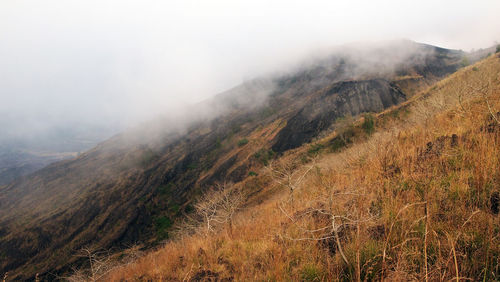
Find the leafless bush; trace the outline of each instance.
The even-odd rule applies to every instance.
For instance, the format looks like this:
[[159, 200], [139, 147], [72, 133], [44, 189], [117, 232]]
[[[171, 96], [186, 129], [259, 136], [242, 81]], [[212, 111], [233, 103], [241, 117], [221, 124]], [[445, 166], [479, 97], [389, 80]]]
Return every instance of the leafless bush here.
[[88, 263], [88, 268], [75, 269], [73, 275], [64, 279], [72, 282], [89, 281], [99, 281], [103, 279], [106, 275], [116, 267], [116, 263], [111, 259], [111, 254], [109, 250], [101, 250], [90, 247], [83, 247], [76, 256], [81, 257], [86, 259]]
[[462, 84], [453, 85], [453, 90], [458, 98], [460, 108], [462, 115], [467, 116], [474, 117], [471, 104], [464, 102], [471, 98], [479, 99], [485, 105], [484, 111], [489, 114], [491, 118], [500, 125], [500, 121], [497, 116], [497, 111], [493, 106], [492, 99], [493, 93], [499, 90], [498, 83], [500, 79], [496, 71], [487, 66], [483, 66], [484, 70], [482, 72], [478, 71], [472, 71], [469, 75], [464, 77]]
[[123, 265], [130, 264], [134, 262], [138, 259], [142, 257], [144, 253], [141, 249], [141, 245], [137, 243], [133, 243], [135, 244], [128, 245], [126, 250], [123, 251], [122, 255], [122, 259], [119, 260], [123, 267]]
[[295, 164], [291, 162], [283, 161], [273, 161], [267, 166], [267, 170], [269, 171], [271, 176], [275, 182], [289, 190], [289, 200], [293, 205], [293, 197], [294, 191], [298, 189], [302, 183], [305, 177], [314, 167], [314, 161], [312, 165], [311, 165], [303, 169], [297, 169]]
[[492, 79], [490, 79], [485, 82], [481, 83], [471, 83], [467, 85], [467, 88], [474, 93], [479, 96], [480, 96], [486, 107], [486, 109], [491, 118], [498, 124], [500, 124], [500, 121], [497, 116], [497, 112], [493, 107], [491, 102], [490, 101], [492, 92], [494, 91], [493, 86], [493, 85], [497, 85], [492, 82]]
[[245, 194], [239, 189], [228, 183], [216, 185], [208, 191], [198, 200], [194, 206], [194, 213], [188, 216], [186, 221], [178, 227], [177, 233], [182, 234], [191, 233], [201, 228], [207, 236], [218, 228], [224, 226], [228, 226], [229, 233], [232, 234], [232, 228], [234, 215], [244, 202], [245, 198]]

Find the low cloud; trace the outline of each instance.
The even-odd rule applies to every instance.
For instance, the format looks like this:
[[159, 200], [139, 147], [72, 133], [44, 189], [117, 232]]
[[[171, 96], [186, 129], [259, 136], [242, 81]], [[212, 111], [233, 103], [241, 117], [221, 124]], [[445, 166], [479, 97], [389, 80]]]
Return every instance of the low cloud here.
[[0, 3], [0, 114], [3, 139], [8, 135], [20, 138], [60, 128], [72, 128], [76, 124], [84, 128], [105, 128], [102, 139], [127, 127], [160, 115], [167, 116], [182, 112], [188, 103], [196, 103], [257, 76], [286, 70], [301, 60], [335, 46], [354, 41], [376, 41], [405, 38], [451, 48], [468, 50], [491, 46], [500, 36], [500, 24], [497, 13], [500, 9], [499, 1], [479, 1], [472, 5], [464, 1], [423, 1], [417, 2], [393, 1], [240, 1], [72, 1], [19, 1]]

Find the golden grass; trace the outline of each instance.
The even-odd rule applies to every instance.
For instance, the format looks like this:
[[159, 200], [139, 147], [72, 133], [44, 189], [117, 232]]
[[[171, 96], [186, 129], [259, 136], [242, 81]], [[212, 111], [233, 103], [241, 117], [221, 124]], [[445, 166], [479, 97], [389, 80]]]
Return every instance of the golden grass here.
[[[201, 234], [187, 235], [167, 243], [163, 248], [148, 254], [134, 262], [118, 268], [105, 278], [110, 281], [162, 280], [172, 281], [212, 279], [246, 281], [277, 281], [388, 280], [392, 281], [413, 280], [447, 281], [452, 280], [498, 280], [500, 273], [500, 218], [494, 211], [494, 198], [500, 191], [500, 126], [490, 114], [500, 111], [500, 58], [492, 56], [441, 81], [400, 106], [377, 115], [377, 132], [368, 139], [360, 141], [339, 153], [322, 154], [312, 163], [314, 167], [295, 190], [291, 202], [289, 190], [272, 181], [267, 183], [266, 191], [279, 191], [258, 205], [249, 205], [237, 214], [231, 234], [224, 228], [208, 236]], [[301, 148], [285, 156], [288, 162], [299, 159], [299, 155], [308, 149]], [[332, 215], [338, 228], [335, 233], [330, 228]], [[488, 82], [485, 95], [475, 91]], [[311, 163], [298, 165], [297, 171], [304, 171]], [[259, 177], [271, 179], [271, 175], [262, 170]]]

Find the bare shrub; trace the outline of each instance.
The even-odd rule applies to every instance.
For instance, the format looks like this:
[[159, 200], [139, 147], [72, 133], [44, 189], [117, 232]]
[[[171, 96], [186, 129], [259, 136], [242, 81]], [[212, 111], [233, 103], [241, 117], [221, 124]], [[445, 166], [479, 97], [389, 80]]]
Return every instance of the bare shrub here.
[[194, 206], [194, 213], [188, 216], [185, 222], [179, 226], [177, 233], [190, 233], [197, 230], [201, 227], [206, 235], [210, 234], [220, 227], [227, 226], [230, 234], [232, 233], [233, 219], [236, 212], [244, 202], [245, 196], [241, 190], [233, 186], [232, 184], [225, 183], [216, 185], [208, 191], [198, 200]]
[[83, 247], [76, 256], [81, 257], [86, 259], [88, 263], [88, 268], [83, 268], [75, 269], [73, 275], [65, 278], [65, 280], [74, 282], [87, 281], [99, 281], [103, 279], [106, 275], [114, 269], [118, 265], [111, 258], [111, 254], [109, 250], [101, 250], [91, 247]]
[[289, 192], [289, 200], [293, 205], [293, 197], [294, 191], [298, 189], [304, 180], [306, 176], [314, 167], [314, 163], [304, 168], [297, 169], [297, 164], [289, 161], [283, 160], [278, 161], [273, 161], [266, 167], [271, 176], [274, 180], [276, 182], [283, 187], [285, 187]]

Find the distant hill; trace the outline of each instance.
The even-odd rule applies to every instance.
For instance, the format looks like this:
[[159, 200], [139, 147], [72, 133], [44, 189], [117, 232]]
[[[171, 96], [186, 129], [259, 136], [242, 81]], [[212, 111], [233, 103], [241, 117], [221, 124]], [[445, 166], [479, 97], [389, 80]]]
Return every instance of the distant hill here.
[[42, 168], [51, 163], [76, 156], [76, 153], [68, 152], [70, 153], [34, 153], [17, 150], [8, 149], [0, 150], [0, 185], [6, 185], [18, 178], [29, 174], [37, 170]]
[[0, 137], [0, 186], [8, 184], [17, 178], [25, 176], [54, 162], [75, 157], [80, 153], [92, 148], [100, 142], [111, 137], [116, 130], [108, 127], [82, 124], [74, 124], [66, 126], [49, 127], [37, 130], [32, 128], [30, 121], [18, 122], [2, 117], [0, 124], [2, 128], [2, 134]]

